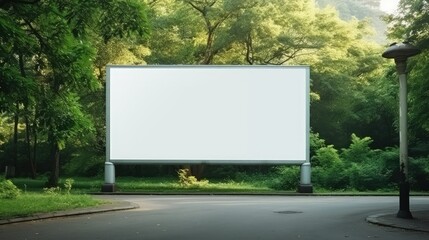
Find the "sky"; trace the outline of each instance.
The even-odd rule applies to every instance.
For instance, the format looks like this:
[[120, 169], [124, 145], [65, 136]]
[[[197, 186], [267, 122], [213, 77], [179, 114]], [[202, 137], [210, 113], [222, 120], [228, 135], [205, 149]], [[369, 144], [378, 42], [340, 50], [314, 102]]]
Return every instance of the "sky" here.
[[396, 9], [399, 2], [399, 0], [381, 0], [380, 5], [380, 9], [385, 12], [390, 13], [394, 13]]

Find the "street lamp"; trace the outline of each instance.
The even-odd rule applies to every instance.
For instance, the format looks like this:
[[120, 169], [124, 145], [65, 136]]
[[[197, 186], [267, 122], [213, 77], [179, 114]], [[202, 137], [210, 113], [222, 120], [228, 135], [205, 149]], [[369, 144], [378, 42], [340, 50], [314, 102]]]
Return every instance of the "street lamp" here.
[[397, 44], [397, 43], [391, 44], [381, 56], [385, 58], [394, 59], [399, 77], [399, 118], [400, 127], [399, 131], [400, 139], [400, 180], [399, 187], [400, 189], [399, 210], [397, 214], [397, 218], [405, 218], [409, 219], [413, 218], [409, 206], [409, 194], [410, 190], [408, 174], [408, 154], [407, 119], [407, 84], [406, 80], [407, 68], [407, 58], [422, 53], [419, 49], [407, 42]]

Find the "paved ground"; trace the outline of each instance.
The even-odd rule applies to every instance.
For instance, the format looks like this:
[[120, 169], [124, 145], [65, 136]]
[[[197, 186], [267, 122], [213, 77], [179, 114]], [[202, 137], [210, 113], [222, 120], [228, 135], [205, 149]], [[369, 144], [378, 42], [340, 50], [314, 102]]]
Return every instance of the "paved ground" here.
[[395, 213], [384, 213], [372, 215], [367, 217], [366, 220], [371, 223], [379, 225], [384, 226], [409, 230], [425, 232], [429, 232], [429, 210], [424, 211], [414, 211], [412, 214], [414, 219], [407, 219], [397, 218]]
[[[75, 213], [67, 211], [63, 214], [79, 214], [69, 217], [57, 217], [61, 213], [56, 213], [56, 218], [0, 225], [0, 239], [370, 239], [374, 238], [383, 239], [429, 239], [428, 223], [429, 203], [429, 197], [411, 197], [411, 209], [416, 219], [410, 220], [398, 219], [394, 217], [397, 207], [397, 197], [327, 197], [305, 196], [98, 196], [116, 201], [113, 210], [118, 210], [123, 207], [133, 210], [106, 212], [101, 214], [81, 215], [86, 211], [107, 211], [109, 207], [94, 209], [79, 210]], [[385, 227], [366, 222], [389, 225], [395, 227]], [[414, 229], [413, 231], [401, 229]], [[136, 204], [140, 207], [135, 209]]]

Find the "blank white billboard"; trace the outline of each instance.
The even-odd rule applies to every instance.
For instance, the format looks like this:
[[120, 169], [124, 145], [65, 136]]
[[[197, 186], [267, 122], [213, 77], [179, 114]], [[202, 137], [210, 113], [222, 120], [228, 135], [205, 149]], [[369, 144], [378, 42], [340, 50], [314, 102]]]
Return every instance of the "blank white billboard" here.
[[107, 160], [116, 163], [161, 163], [178, 164], [199, 163], [264, 164], [291, 163], [296, 164], [308, 161], [309, 141], [309, 68], [305, 66], [285, 67], [281, 66], [107, 66]]

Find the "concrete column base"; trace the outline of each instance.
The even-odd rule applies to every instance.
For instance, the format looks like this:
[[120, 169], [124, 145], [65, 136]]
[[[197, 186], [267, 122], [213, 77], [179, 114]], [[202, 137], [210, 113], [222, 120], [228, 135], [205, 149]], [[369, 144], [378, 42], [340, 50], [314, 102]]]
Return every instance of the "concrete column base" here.
[[101, 189], [102, 192], [114, 192], [116, 191], [115, 178], [115, 168], [113, 163], [109, 162], [105, 162], [105, 181]]
[[113, 184], [109, 183], [105, 183], [102, 185], [101, 192], [115, 192], [116, 190], [116, 186], [113, 182]]
[[313, 193], [313, 185], [311, 184], [300, 184], [298, 188], [298, 193]]
[[308, 162], [301, 164], [300, 184], [298, 188], [298, 193], [313, 193], [313, 186], [311, 183], [311, 164]]

